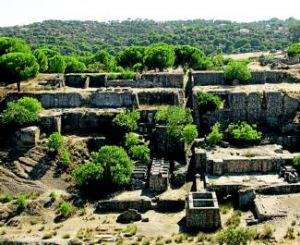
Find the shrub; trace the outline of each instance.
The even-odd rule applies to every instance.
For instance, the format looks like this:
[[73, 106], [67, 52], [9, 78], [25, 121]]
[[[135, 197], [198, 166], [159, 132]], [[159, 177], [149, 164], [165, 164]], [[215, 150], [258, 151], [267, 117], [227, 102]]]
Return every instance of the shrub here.
[[228, 228], [223, 230], [217, 234], [216, 239], [219, 244], [236, 245], [244, 245], [248, 244], [248, 242], [252, 240], [254, 236], [254, 232], [251, 230], [247, 228]]
[[60, 149], [64, 146], [64, 140], [62, 136], [59, 132], [54, 132], [56, 133], [53, 133], [49, 136], [48, 141], [48, 146], [50, 150], [58, 151]]
[[257, 141], [261, 139], [262, 135], [262, 133], [256, 130], [256, 126], [254, 125], [250, 125], [245, 122], [242, 122], [237, 124], [230, 123], [226, 131], [230, 136], [234, 140], [238, 142], [247, 143], [252, 143]]
[[144, 164], [149, 164], [151, 162], [150, 155], [150, 149], [145, 145], [133, 145], [129, 150], [129, 154], [133, 160], [139, 161], [143, 163]]
[[225, 224], [227, 225], [225, 226], [228, 226], [232, 228], [238, 227], [240, 225], [241, 219], [241, 212], [239, 211], [234, 211], [232, 215], [230, 216], [232, 217], [229, 217]]
[[228, 81], [232, 81], [235, 79], [236, 79], [242, 82], [246, 81], [250, 79], [251, 79], [251, 74], [250, 70], [245, 63], [242, 62], [232, 61], [225, 67], [224, 72], [225, 79]]
[[204, 92], [198, 92], [196, 96], [197, 96], [197, 105], [200, 112], [201, 113], [205, 113], [209, 111], [214, 111], [219, 108], [220, 108], [222, 102], [220, 97], [219, 96]]
[[136, 75], [136, 73], [132, 71], [128, 71], [128, 70], [123, 72], [119, 75], [119, 79], [135, 79]]
[[129, 224], [123, 229], [123, 233], [127, 233], [131, 235], [132, 236], [134, 236], [136, 234], [137, 230], [137, 226], [134, 224]]
[[92, 163], [88, 163], [78, 166], [73, 170], [72, 175], [76, 184], [79, 186], [83, 187], [84, 186], [88, 186], [93, 184], [101, 180], [102, 179], [104, 170], [103, 169], [100, 165]]
[[49, 195], [51, 202], [54, 202], [55, 201], [57, 197], [57, 193], [55, 192], [51, 192]]
[[71, 163], [71, 156], [69, 152], [65, 149], [64, 148], [60, 151], [59, 156], [60, 154], [60, 165], [64, 167], [68, 167]]
[[269, 225], [265, 224], [263, 228], [263, 231], [259, 234], [259, 238], [264, 240], [268, 240], [273, 238], [274, 236], [274, 231]]
[[287, 52], [289, 57], [293, 58], [294, 57], [300, 57], [300, 42], [296, 43], [295, 43], [289, 46]]
[[58, 211], [59, 209], [60, 214], [66, 217], [69, 217], [72, 213], [74, 209], [73, 205], [68, 202], [63, 201], [60, 205]]
[[285, 238], [290, 239], [292, 239], [290, 240], [295, 239], [294, 228], [292, 227], [288, 227], [288, 228], [284, 237]]
[[215, 145], [219, 143], [223, 138], [223, 134], [220, 130], [220, 125], [221, 124], [217, 123], [213, 125], [212, 130], [208, 135], [206, 138], [206, 143], [207, 141], [208, 145]]
[[74, 57], [64, 57], [66, 65], [65, 71], [63, 72], [68, 73], [81, 73], [85, 71], [86, 69], [86, 68], [85, 64], [81, 62], [77, 59]]
[[100, 183], [105, 184], [109, 184], [120, 185], [129, 183], [131, 173], [132, 173], [134, 166], [132, 162], [128, 156], [126, 152], [122, 147], [114, 146], [102, 146], [98, 152], [92, 152], [91, 157], [92, 157], [92, 161], [76, 168], [74, 170], [72, 174], [75, 180], [75, 183], [80, 186], [87, 186], [87, 185]]
[[183, 139], [185, 143], [190, 144], [198, 137], [198, 133], [197, 126], [193, 124], [189, 124], [187, 125], [183, 128], [182, 135]]
[[127, 149], [130, 149], [132, 146], [137, 145], [138, 145], [140, 140], [139, 141], [139, 137], [138, 134], [131, 132], [129, 134], [128, 132], [125, 136], [125, 140], [124, 144]]
[[300, 168], [300, 154], [296, 154], [298, 155], [294, 156], [293, 160], [293, 164], [296, 166], [299, 166]]
[[17, 200], [18, 210], [22, 210], [26, 209], [27, 205], [27, 200], [25, 195], [23, 194], [19, 194], [17, 198]]
[[38, 117], [38, 113], [42, 110], [42, 108], [41, 104], [37, 99], [28, 97], [24, 97], [14, 101], [8, 102], [7, 107], [8, 108], [3, 111], [2, 115], [2, 119], [5, 124], [11, 124], [20, 125], [29, 124], [34, 122], [37, 121]]
[[12, 201], [13, 200], [13, 196], [10, 194], [5, 194], [2, 196], [0, 196], [0, 202], [3, 203], [8, 203]]
[[140, 118], [140, 114], [138, 111], [134, 110], [132, 111], [128, 111], [119, 113], [113, 120], [113, 123], [126, 132], [134, 131], [137, 130], [138, 126], [138, 121]]
[[193, 121], [191, 110], [175, 106], [168, 106], [161, 109], [161, 110], [156, 113], [155, 118], [157, 122], [164, 124], [167, 126], [167, 132], [169, 137], [175, 139], [179, 140], [183, 140], [182, 133], [185, 126], [192, 123]]

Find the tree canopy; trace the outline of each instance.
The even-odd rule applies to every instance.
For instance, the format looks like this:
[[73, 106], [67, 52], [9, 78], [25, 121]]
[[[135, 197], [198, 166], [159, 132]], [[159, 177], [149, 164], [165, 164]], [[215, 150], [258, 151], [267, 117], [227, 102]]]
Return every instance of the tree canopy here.
[[39, 66], [36, 60], [36, 59], [32, 54], [28, 53], [10, 53], [0, 56], [0, 72], [5, 82], [10, 83], [12, 83], [17, 82], [18, 86], [18, 90], [20, 91], [20, 82], [23, 81], [33, 78], [37, 76], [39, 70]]

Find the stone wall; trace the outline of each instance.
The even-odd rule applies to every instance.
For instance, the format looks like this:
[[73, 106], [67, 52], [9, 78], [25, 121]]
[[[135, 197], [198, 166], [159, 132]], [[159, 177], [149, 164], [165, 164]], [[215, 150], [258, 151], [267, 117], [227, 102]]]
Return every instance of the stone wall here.
[[85, 88], [92, 87], [90, 88], [111, 87], [121, 87], [144, 88], [153, 88], [157, 87], [168, 88], [183, 88], [184, 74], [180, 73], [147, 73], [140, 75], [140, 77], [136, 79], [109, 80], [107, 78], [107, 74], [78, 73], [80, 74], [67, 74], [64, 76], [65, 82], [65, 86], [79, 88]]
[[142, 199], [137, 199], [119, 200], [115, 199], [99, 201], [96, 206], [96, 212], [100, 212], [117, 211], [125, 211], [129, 209], [134, 209], [140, 211], [146, 211], [152, 209], [151, 199], [149, 198], [140, 198]]
[[293, 184], [281, 184], [264, 187], [258, 188], [254, 191], [256, 191], [256, 193], [266, 195], [278, 195], [296, 193], [300, 193], [300, 183], [297, 183]]
[[105, 84], [106, 87], [123, 87], [142, 88], [153, 88], [157, 87], [166, 88], [183, 88], [183, 85], [184, 75], [180, 73], [147, 73], [141, 75], [141, 78], [134, 80], [135, 79], [113, 80], [107, 80]]
[[104, 88], [96, 90], [85, 90], [73, 92], [73, 91], [68, 92], [54, 91], [40, 91], [28, 93], [24, 93], [18, 94], [13, 93], [8, 96], [7, 101], [25, 96], [33, 97], [37, 98], [45, 109], [60, 108], [74, 108], [79, 107], [102, 108], [134, 108], [138, 107], [138, 99], [137, 94], [132, 91], [131, 89], [127, 88], [120, 89], [116, 88], [115, 89], [109, 88]]
[[262, 173], [275, 172], [279, 171], [281, 165], [285, 165], [291, 162], [292, 158], [291, 156], [284, 156], [280, 157], [274, 156], [254, 156], [256, 157], [247, 158], [247, 157], [219, 159], [208, 159], [206, 166], [206, 172], [216, 175], [221, 175], [227, 173], [255, 173], [259, 172]]
[[[242, 83], [245, 84], [258, 84], [271, 83], [294, 82], [299, 82], [299, 79], [297, 79], [291, 76], [288, 72], [280, 70], [271, 70], [269, 71], [252, 71], [252, 78], [248, 81]], [[193, 71], [190, 75], [190, 81], [193, 87], [194, 86], [198, 86], [217, 85], [226, 85], [226, 83], [223, 71]]]
[[[283, 125], [294, 118], [295, 114], [299, 108], [299, 100], [290, 96], [284, 92], [271, 90], [262, 89], [261, 91], [253, 92], [244, 92], [236, 91], [225, 88], [223, 89], [212, 90], [208, 92], [221, 96], [224, 102], [223, 108], [215, 111], [206, 113], [202, 118], [203, 123], [207, 125], [213, 125], [217, 120], [222, 124], [226, 124], [231, 122], [246, 121], [250, 123], [261, 124], [271, 127], [276, 128]], [[196, 123], [200, 126], [200, 115], [197, 109], [197, 99], [196, 95], [198, 91], [201, 91], [200, 87], [194, 88], [193, 105]]]
[[87, 87], [95, 88], [106, 87], [107, 78], [107, 74], [92, 74], [84, 73], [82, 74], [65, 74], [64, 78], [65, 82], [65, 86], [79, 88], [89, 88]]
[[57, 132], [55, 131], [64, 133], [74, 131], [95, 132], [106, 132], [111, 131], [113, 126], [112, 121], [116, 114], [120, 113], [123, 109], [105, 109], [83, 108], [74, 108], [72, 109], [47, 110], [40, 113], [39, 118], [39, 125], [42, 132], [48, 133]]
[[218, 203], [215, 192], [190, 192], [188, 196], [186, 211], [186, 225], [187, 229], [208, 230], [213, 230], [217, 229], [221, 227], [221, 218]]
[[180, 103], [180, 91], [177, 89], [145, 89], [141, 90], [138, 90], [137, 92], [139, 103], [139, 104], [144, 105], [179, 105]]
[[152, 191], [158, 192], [162, 192], [167, 190], [169, 185], [169, 174], [170, 164], [169, 162], [164, 160], [165, 159], [156, 159], [154, 158], [152, 162], [151, 167], [149, 179], [149, 190]]

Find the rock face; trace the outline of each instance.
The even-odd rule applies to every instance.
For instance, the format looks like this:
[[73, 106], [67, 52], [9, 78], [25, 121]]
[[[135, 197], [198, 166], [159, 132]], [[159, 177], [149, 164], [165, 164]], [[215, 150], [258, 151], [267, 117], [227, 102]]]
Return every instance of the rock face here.
[[35, 126], [30, 126], [32, 127], [28, 127], [22, 128], [18, 131], [16, 133], [15, 139], [18, 145], [20, 146], [31, 147], [36, 146], [40, 136], [40, 130], [39, 128]]
[[299, 100], [291, 96], [287, 93], [280, 91], [281, 87], [273, 88], [263, 85], [257, 85], [254, 89], [248, 86], [242, 87], [238, 90], [228, 87], [217, 88], [213, 87], [194, 87], [193, 105], [195, 116], [195, 120], [198, 125], [200, 125], [200, 114], [198, 110], [196, 95], [198, 91], [202, 91], [218, 95], [224, 100], [223, 108], [215, 111], [204, 114], [201, 121], [206, 125], [212, 125], [217, 121], [223, 124], [232, 122], [245, 121], [260, 125], [264, 125], [271, 128], [277, 128], [282, 126], [292, 120], [299, 108]]
[[126, 211], [121, 214], [117, 217], [117, 222], [126, 224], [129, 223], [137, 221], [140, 221], [142, 219], [142, 215], [136, 210], [132, 209], [130, 209]]

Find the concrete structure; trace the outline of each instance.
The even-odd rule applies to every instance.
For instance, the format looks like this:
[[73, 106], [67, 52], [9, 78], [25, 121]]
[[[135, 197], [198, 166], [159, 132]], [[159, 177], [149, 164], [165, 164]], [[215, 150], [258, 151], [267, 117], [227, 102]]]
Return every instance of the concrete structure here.
[[188, 196], [187, 204], [186, 209], [186, 225], [187, 229], [208, 230], [215, 230], [221, 227], [221, 220], [219, 208], [218, 203], [215, 192], [190, 192]]
[[169, 170], [170, 166], [169, 162], [164, 160], [165, 159], [153, 159], [150, 172], [149, 181], [149, 189], [152, 191], [158, 192], [162, 192], [167, 190], [169, 185]]
[[290, 152], [282, 150], [281, 146], [277, 145], [261, 145], [261, 146], [238, 148], [230, 147], [232, 148], [226, 148], [216, 147], [206, 152], [202, 149], [195, 148], [195, 161], [196, 170], [204, 171], [207, 173], [214, 175], [222, 175], [227, 173], [231, 174], [262, 173], [278, 172], [281, 166], [289, 164], [292, 162], [293, 156]]

